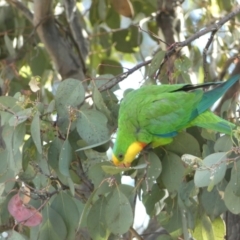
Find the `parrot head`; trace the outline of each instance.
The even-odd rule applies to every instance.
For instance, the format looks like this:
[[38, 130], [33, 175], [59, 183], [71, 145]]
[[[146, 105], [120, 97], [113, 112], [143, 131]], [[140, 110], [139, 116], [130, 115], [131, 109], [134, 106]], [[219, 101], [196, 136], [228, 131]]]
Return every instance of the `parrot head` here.
[[134, 160], [138, 153], [142, 151], [143, 149], [147, 144], [142, 142], [139, 142], [134, 139], [126, 139], [124, 136], [122, 139], [120, 131], [115, 142], [114, 146], [112, 158], [112, 163], [113, 161], [114, 165], [124, 167], [130, 167], [131, 164], [133, 160]]

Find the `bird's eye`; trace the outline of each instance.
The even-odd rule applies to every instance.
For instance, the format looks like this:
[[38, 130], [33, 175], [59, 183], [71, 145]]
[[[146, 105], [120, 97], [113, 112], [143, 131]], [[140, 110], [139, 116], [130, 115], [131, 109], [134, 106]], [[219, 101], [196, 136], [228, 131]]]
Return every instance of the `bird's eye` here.
[[119, 154], [118, 157], [120, 160], [124, 158], [124, 155], [123, 154]]

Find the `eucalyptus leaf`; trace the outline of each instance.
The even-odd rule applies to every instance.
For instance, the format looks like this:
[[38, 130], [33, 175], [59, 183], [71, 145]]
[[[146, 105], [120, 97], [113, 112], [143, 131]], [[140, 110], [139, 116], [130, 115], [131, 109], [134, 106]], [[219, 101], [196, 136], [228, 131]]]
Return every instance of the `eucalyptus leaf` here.
[[88, 214], [87, 221], [88, 228], [90, 235], [91, 236], [93, 240], [103, 240], [107, 239], [110, 234], [109, 230], [108, 230], [106, 225], [105, 214], [106, 210], [107, 202], [104, 196], [102, 196], [95, 202], [93, 204]]
[[77, 120], [77, 130], [82, 139], [86, 141], [89, 145], [101, 143], [108, 140], [109, 138], [109, 132], [107, 126], [107, 120], [106, 116], [102, 113], [96, 110], [90, 109], [92, 110], [82, 110], [80, 111], [80, 115]]
[[224, 197], [224, 201], [226, 205], [226, 206], [230, 212], [231, 211], [234, 214], [239, 214], [240, 212], [240, 197], [234, 194], [232, 187], [232, 185], [233, 184], [229, 183], [226, 188], [225, 190]]
[[151, 191], [152, 187], [161, 173], [162, 171], [162, 166], [161, 161], [157, 155], [153, 152], [151, 151], [146, 155], [142, 155], [139, 160], [139, 163], [143, 163], [142, 165], [146, 164], [146, 160], [148, 162], [145, 176], [144, 177], [143, 185], [143, 189], [149, 192]]
[[33, 141], [35, 144], [37, 149], [40, 154], [42, 153], [42, 147], [40, 127], [40, 118], [39, 113], [36, 113], [33, 118], [31, 125], [31, 134]]
[[85, 97], [85, 90], [80, 80], [70, 78], [66, 79], [59, 84], [55, 97], [56, 108], [59, 115], [64, 116], [68, 115], [69, 109], [69, 107], [76, 108], [84, 101]]
[[72, 160], [72, 149], [68, 139], [66, 139], [63, 144], [61, 150], [59, 157], [59, 171], [65, 176], [70, 177], [70, 173], [69, 170], [70, 164]]
[[9, 125], [12, 126], [17, 126], [17, 125], [22, 123], [24, 122], [31, 116], [32, 112], [32, 108], [28, 108], [26, 109], [25, 109], [14, 114], [9, 120]]
[[209, 217], [204, 214], [203, 214], [199, 220], [197, 221], [195, 229], [193, 233], [193, 237], [196, 239], [209, 240], [215, 240], [214, 234], [211, 222], [209, 218]]
[[228, 152], [233, 146], [233, 142], [232, 138], [228, 135], [225, 135], [217, 139], [216, 144], [215, 142], [214, 148], [215, 152]]
[[133, 223], [133, 214], [131, 206], [129, 201], [125, 195], [117, 188], [115, 188], [108, 200], [105, 212], [106, 225], [111, 232], [115, 234], [123, 234], [127, 232], [132, 225]]
[[195, 174], [194, 177], [194, 182], [197, 187], [209, 187], [209, 191], [211, 191], [214, 185], [218, 183], [224, 178], [226, 170], [226, 158], [227, 160], [226, 152], [218, 152], [220, 153], [215, 153], [208, 156], [203, 160], [203, 165], [199, 168], [197, 169]]
[[166, 53], [163, 51], [158, 51], [154, 56], [149, 67], [147, 75], [150, 77], [160, 68], [161, 63], [162, 63]]
[[[199, 200], [204, 209], [206, 213], [210, 218], [211, 219], [218, 217], [227, 210], [226, 206], [223, 200], [221, 193], [221, 189], [219, 189], [219, 186], [215, 186], [211, 192], [207, 191], [206, 187], [202, 189], [199, 196]], [[223, 192], [225, 189], [222, 190], [222, 191]]]
[[118, 51], [126, 53], [133, 53], [137, 52], [137, 48], [138, 48], [142, 40], [142, 36], [140, 32], [139, 34], [138, 28], [135, 26], [130, 26], [129, 28], [125, 29], [121, 29], [120, 31], [116, 31], [112, 33], [112, 42], [115, 43], [115, 49]]
[[170, 192], [178, 190], [182, 181], [183, 181], [184, 175], [185, 170], [182, 162], [179, 156], [174, 153], [168, 151], [162, 161], [162, 172], [160, 176], [163, 182], [166, 187]]
[[54, 199], [51, 204], [51, 208], [55, 210], [62, 218], [67, 228], [67, 238], [65, 239], [73, 239], [75, 236], [75, 232], [77, 228], [79, 217], [80, 217], [78, 209], [75, 202], [71, 196], [66, 192], [60, 192]]
[[174, 139], [174, 141], [165, 147], [167, 150], [177, 154], [180, 156], [181, 156], [184, 154], [190, 154], [195, 156], [200, 157], [201, 155], [200, 147], [198, 142], [193, 136], [186, 132], [180, 132]]
[[231, 179], [229, 183], [230, 184], [234, 194], [239, 197], [240, 197], [240, 161], [237, 161], [233, 166], [231, 172]]
[[52, 208], [46, 205], [43, 211], [43, 218], [44, 220], [42, 224], [41, 228], [39, 232], [39, 240], [44, 240], [48, 239], [55, 240], [65, 240], [67, 236], [67, 228], [65, 223], [63, 219], [59, 213], [55, 210]]

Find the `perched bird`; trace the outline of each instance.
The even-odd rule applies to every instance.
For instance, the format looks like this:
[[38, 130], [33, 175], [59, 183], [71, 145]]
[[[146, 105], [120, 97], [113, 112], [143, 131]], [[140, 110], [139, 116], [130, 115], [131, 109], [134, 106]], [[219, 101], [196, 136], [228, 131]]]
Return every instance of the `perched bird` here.
[[[129, 92], [123, 100], [120, 105], [118, 124], [118, 129], [116, 141], [114, 145], [112, 160], [115, 165], [129, 167], [132, 162], [140, 151], [142, 151], [144, 147], [149, 146], [154, 148], [161, 145], [169, 144], [178, 133], [184, 129], [193, 126], [198, 126], [204, 128], [209, 129], [230, 135], [235, 125], [219, 117], [210, 111], [209, 108], [236, 82], [240, 79], [240, 75], [236, 75], [224, 82], [208, 83], [197, 85], [175, 84], [177, 85], [157, 85], [145, 86], [139, 89]], [[203, 88], [216, 84], [218, 86], [208, 91], [204, 91]]]

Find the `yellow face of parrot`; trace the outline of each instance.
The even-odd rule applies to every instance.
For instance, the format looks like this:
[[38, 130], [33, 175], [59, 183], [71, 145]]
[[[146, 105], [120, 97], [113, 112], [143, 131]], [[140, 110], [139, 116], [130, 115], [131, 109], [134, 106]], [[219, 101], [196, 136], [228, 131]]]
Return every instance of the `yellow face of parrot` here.
[[125, 153], [125, 154], [122, 152], [117, 152], [119, 153], [115, 155], [113, 152], [112, 160], [114, 164], [114, 165], [122, 167], [130, 167], [133, 160], [134, 160], [138, 153], [142, 151], [143, 149], [147, 144], [140, 142], [133, 142], [127, 149], [127, 150]]

